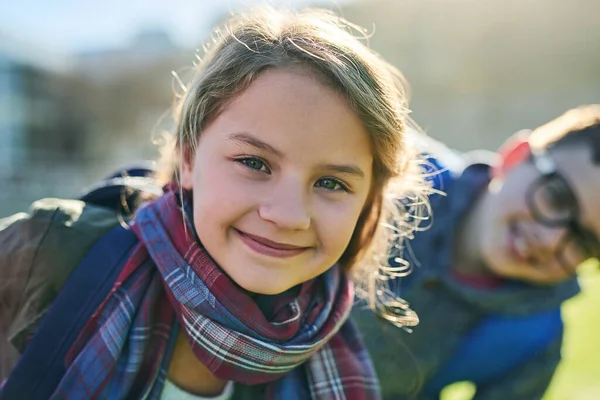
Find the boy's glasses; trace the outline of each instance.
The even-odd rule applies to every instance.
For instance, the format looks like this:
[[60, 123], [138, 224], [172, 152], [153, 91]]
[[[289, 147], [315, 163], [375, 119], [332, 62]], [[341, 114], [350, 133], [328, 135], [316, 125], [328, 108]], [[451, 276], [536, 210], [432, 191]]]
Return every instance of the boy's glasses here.
[[527, 199], [527, 204], [534, 219], [541, 224], [552, 227], [566, 228], [566, 233], [557, 247], [555, 256], [567, 272], [573, 273], [579, 264], [588, 259], [600, 256], [600, 243], [594, 233], [581, 226], [578, 220], [580, 211], [577, 198], [571, 186], [558, 170], [556, 164], [547, 151], [543, 150], [534, 150], [532, 154], [532, 161], [540, 175], [529, 187]]

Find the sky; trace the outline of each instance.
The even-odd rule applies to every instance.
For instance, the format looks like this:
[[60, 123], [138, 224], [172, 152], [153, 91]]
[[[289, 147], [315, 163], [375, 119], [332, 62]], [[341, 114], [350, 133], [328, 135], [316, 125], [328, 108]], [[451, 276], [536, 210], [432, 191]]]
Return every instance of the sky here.
[[[67, 53], [86, 52], [125, 46], [141, 29], [159, 27], [165, 28], [174, 41], [181, 46], [195, 46], [206, 38], [206, 33], [217, 19], [226, 12], [257, 3], [257, 0], [52, 0], [0, 0], [0, 33], [16, 40], [24, 42], [53, 53]], [[312, 3], [310, 0], [269, 0], [270, 4], [299, 6]], [[333, 5], [345, 0], [327, 0], [323, 3]]]

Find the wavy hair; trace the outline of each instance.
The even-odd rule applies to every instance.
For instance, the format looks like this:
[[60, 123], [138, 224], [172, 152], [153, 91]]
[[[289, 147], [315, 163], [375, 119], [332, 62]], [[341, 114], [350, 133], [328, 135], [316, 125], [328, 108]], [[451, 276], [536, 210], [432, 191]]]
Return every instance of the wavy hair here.
[[189, 82], [179, 82], [183, 91], [174, 108], [175, 126], [171, 141], [163, 148], [159, 177], [163, 182], [176, 181], [182, 159], [193, 156], [199, 138], [207, 124], [217, 117], [225, 105], [245, 89], [265, 70], [277, 68], [299, 68], [312, 74], [323, 84], [339, 93], [361, 120], [369, 135], [373, 151], [373, 182], [367, 202], [359, 218], [351, 239], [340, 260], [340, 265], [353, 274], [358, 296], [367, 299], [371, 308], [395, 324], [405, 326], [417, 324], [418, 318], [403, 301], [388, 290], [388, 280], [405, 275], [411, 269], [407, 262], [400, 267], [390, 267], [388, 261], [389, 253], [398, 253], [398, 243], [412, 234], [428, 211], [426, 196], [428, 185], [424, 179], [415, 147], [408, 138], [407, 131], [412, 125], [409, 115], [405, 82], [400, 72], [363, 44], [358, 36], [366, 37], [364, 31], [332, 13], [324, 10], [280, 11], [266, 6], [232, 18], [213, 34], [212, 40], [205, 46], [205, 54], [199, 61]]

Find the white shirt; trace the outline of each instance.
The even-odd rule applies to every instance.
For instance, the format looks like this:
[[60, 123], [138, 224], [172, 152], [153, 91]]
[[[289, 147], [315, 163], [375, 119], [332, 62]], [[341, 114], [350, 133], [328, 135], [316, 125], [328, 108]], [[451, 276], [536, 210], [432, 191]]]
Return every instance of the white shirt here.
[[163, 391], [161, 395], [161, 400], [227, 400], [231, 399], [233, 392], [233, 381], [229, 381], [226, 385], [221, 394], [216, 396], [210, 397], [199, 396], [191, 394], [183, 390], [171, 382], [167, 379], [164, 386]]

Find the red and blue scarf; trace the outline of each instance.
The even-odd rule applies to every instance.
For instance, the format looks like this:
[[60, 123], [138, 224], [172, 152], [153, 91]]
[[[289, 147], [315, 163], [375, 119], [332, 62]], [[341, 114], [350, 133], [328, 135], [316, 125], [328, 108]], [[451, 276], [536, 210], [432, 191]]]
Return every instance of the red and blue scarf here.
[[259, 306], [259, 296], [252, 297], [233, 282], [214, 262], [195, 237], [193, 227], [176, 192], [171, 191], [139, 210], [131, 226], [140, 241], [124, 266], [111, 292], [84, 328], [67, 357], [67, 370], [52, 399], [160, 399], [179, 327], [183, 330], [197, 358], [218, 378], [250, 385], [266, 383], [266, 397], [272, 399], [298, 398], [299, 392], [309, 399], [376, 399], [380, 397], [374, 370], [354, 324], [347, 320], [353, 301], [353, 286], [347, 275], [336, 265], [313, 280], [303, 283], [297, 290], [270, 297], [270, 312], [264, 313]]

